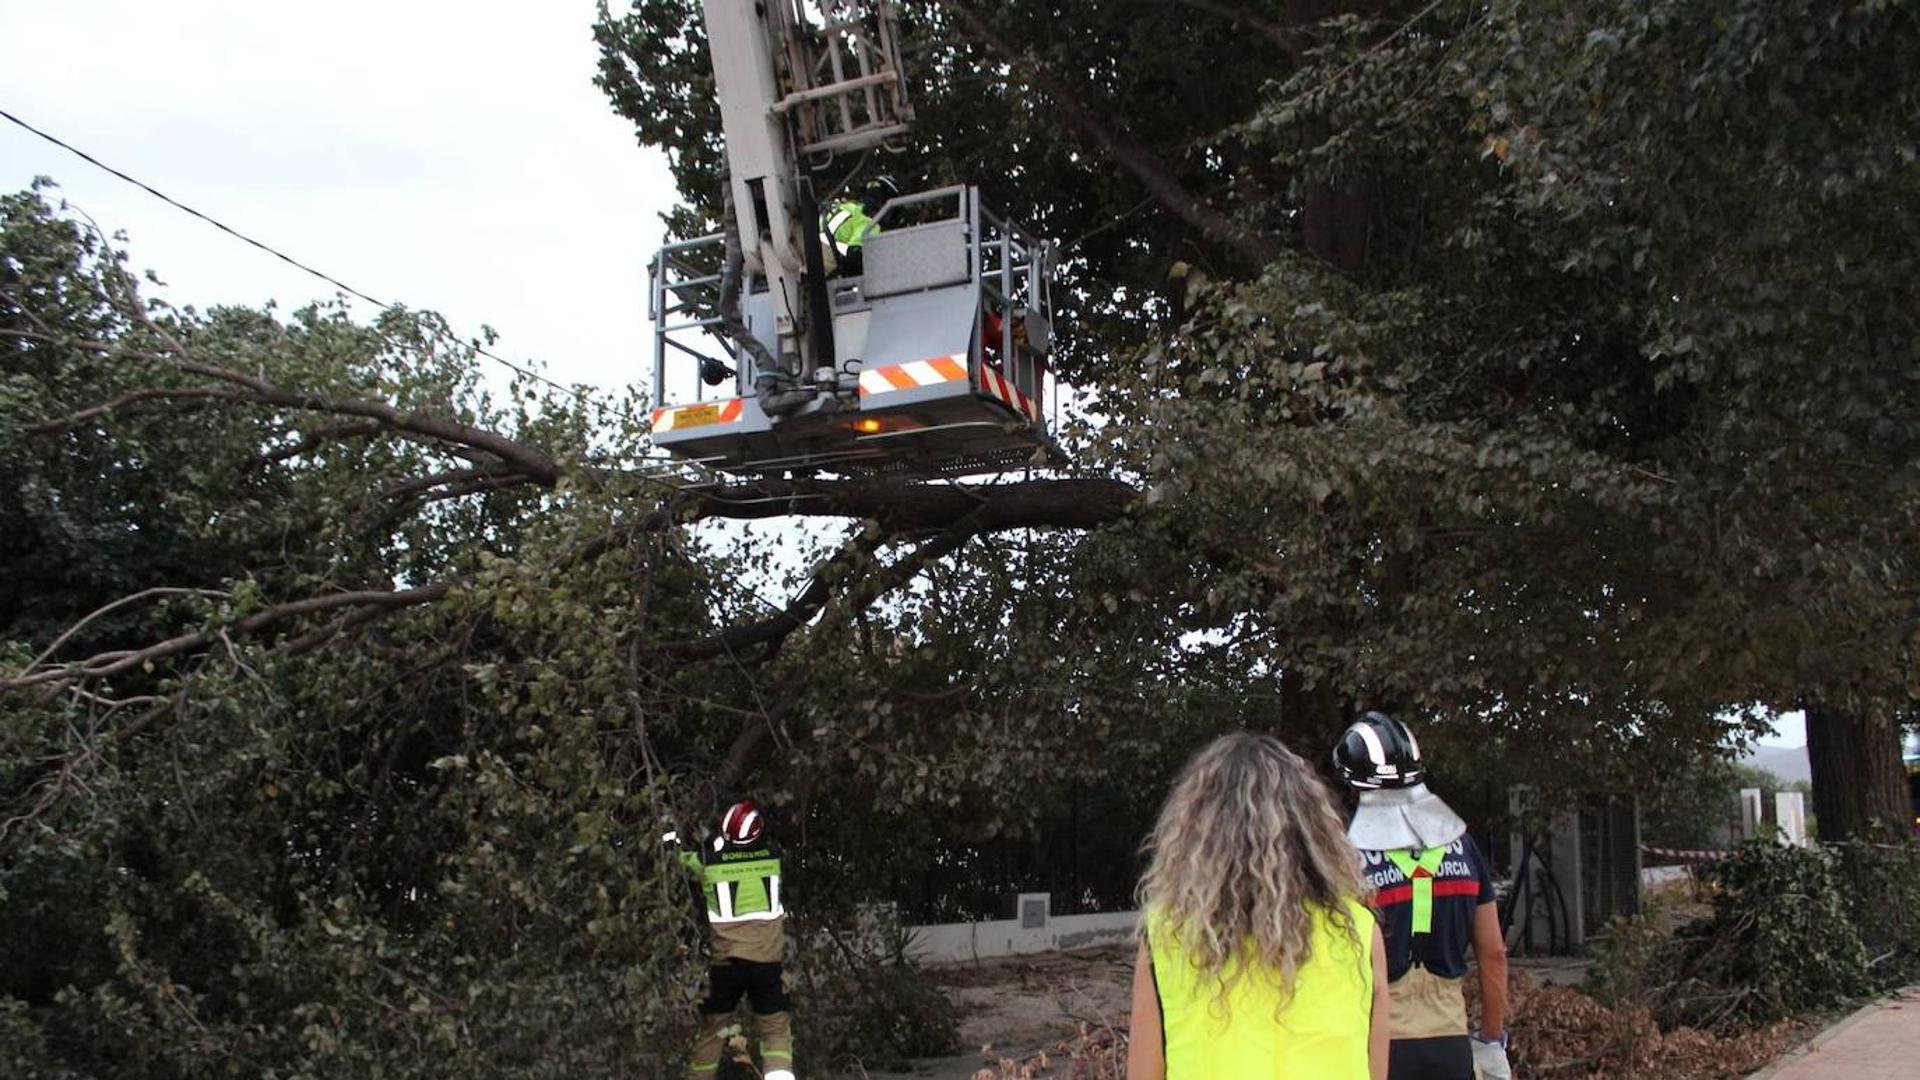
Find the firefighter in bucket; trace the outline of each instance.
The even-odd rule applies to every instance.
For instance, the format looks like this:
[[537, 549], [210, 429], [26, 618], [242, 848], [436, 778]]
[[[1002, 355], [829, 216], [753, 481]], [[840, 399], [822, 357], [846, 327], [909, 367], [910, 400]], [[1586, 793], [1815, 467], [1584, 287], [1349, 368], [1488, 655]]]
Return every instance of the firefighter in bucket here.
[[898, 186], [889, 177], [874, 178], [859, 197], [843, 196], [831, 200], [821, 212], [821, 231], [828, 272], [850, 277], [864, 274], [864, 258], [862, 247], [867, 240], [880, 233], [881, 229], [874, 217], [887, 201], [898, 195]]

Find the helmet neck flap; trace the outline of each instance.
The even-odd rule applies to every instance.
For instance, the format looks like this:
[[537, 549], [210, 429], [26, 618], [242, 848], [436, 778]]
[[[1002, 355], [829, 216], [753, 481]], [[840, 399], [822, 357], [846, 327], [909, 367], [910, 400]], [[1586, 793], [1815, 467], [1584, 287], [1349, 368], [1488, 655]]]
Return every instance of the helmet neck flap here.
[[1443, 801], [1422, 783], [1402, 788], [1368, 789], [1359, 791], [1359, 806], [1348, 828], [1349, 839], [1358, 848], [1365, 850], [1424, 849], [1447, 845], [1467, 832], [1466, 823]]

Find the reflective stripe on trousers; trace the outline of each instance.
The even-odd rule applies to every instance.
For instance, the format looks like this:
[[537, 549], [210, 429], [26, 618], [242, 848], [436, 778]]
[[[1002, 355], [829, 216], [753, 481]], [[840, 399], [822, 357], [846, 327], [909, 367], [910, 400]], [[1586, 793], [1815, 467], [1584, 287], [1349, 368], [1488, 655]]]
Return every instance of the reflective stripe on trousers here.
[[[784, 1074], [787, 1080], [792, 1080], [792, 1038], [790, 1013], [783, 1011], [770, 1014], [752, 1014], [752, 1024], [759, 1041], [762, 1061], [766, 1067], [764, 1080], [776, 1080]], [[733, 1013], [704, 1015], [688, 1069], [689, 1080], [706, 1080], [716, 1075], [724, 1052], [720, 1032], [733, 1021]]]

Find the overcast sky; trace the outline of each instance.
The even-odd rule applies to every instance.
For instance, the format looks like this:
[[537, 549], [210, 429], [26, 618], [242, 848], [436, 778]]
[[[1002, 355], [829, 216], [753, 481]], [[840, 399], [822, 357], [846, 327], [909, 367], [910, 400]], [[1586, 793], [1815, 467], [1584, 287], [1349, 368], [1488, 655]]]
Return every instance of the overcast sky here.
[[[663, 233], [657, 215], [677, 198], [660, 153], [641, 148], [595, 86], [592, 0], [507, 3], [440, 0], [345, 0], [299, 5], [246, 0], [12, 0], [0, 3], [0, 107], [185, 202], [377, 297], [441, 311], [463, 335], [490, 324], [503, 336], [495, 351], [511, 359], [539, 359], [557, 380], [618, 388], [643, 377], [645, 262]], [[174, 303], [298, 304], [332, 295], [331, 289], [0, 120], [0, 190], [17, 191], [44, 174], [108, 230], [125, 229], [135, 265], [159, 272]]]

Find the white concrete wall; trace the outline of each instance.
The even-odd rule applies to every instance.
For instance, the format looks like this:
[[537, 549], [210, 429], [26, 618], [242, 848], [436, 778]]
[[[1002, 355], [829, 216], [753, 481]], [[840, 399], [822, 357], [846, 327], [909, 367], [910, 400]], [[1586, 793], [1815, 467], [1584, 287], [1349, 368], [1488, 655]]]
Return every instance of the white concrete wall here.
[[1683, 865], [1642, 867], [1640, 871], [1642, 888], [1653, 888], [1665, 885], [1690, 881], [1692, 876], [1691, 867]]
[[1081, 915], [1052, 916], [1040, 927], [1024, 929], [1018, 919], [932, 925], [915, 927], [917, 958], [930, 961], [959, 961], [1065, 950], [1105, 944], [1123, 944], [1131, 940], [1138, 922], [1135, 911]]
[[1806, 826], [1804, 801], [1800, 792], [1781, 792], [1775, 793], [1775, 821], [1779, 831], [1778, 838], [1784, 845], [1806, 847], [1809, 843]]
[[1763, 806], [1763, 791], [1757, 788], [1743, 788], [1737, 793], [1740, 823], [1738, 841], [1752, 839], [1758, 836], [1766, 823]]

